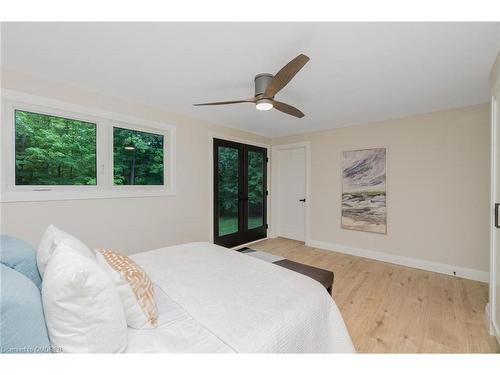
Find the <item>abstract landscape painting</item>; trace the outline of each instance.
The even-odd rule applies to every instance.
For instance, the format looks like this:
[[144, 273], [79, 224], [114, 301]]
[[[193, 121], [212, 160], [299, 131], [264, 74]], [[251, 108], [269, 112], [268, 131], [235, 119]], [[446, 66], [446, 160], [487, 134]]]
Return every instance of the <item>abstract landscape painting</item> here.
[[386, 148], [372, 148], [374, 149], [355, 150], [343, 152], [342, 168], [343, 173], [342, 188], [342, 209], [341, 224], [342, 228], [347, 229], [387, 234], [386, 189]]

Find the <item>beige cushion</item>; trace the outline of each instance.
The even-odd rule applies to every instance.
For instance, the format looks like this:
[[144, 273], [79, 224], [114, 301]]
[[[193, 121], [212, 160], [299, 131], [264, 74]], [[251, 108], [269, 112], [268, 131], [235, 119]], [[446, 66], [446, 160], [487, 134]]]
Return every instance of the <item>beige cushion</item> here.
[[122, 302], [128, 326], [139, 329], [144, 328], [154, 328], [157, 324], [158, 315], [153, 283], [145, 271], [130, 258], [113, 250], [96, 249], [96, 258], [99, 264], [103, 266], [110, 275], [116, 286]]

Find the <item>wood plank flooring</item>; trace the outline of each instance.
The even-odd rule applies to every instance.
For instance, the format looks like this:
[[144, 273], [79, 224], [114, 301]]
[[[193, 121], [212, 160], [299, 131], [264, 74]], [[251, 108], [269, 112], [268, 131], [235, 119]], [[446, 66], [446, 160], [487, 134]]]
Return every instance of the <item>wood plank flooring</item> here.
[[305, 246], [302, 242], [281, 238], [262, 241], [249, 246], [253, 249], [266, 251], [294, 261], [334, 271], [335, 277], [332, 294], [343, 316], [357, 351], [361, 353], [499, 353], [500, 349], [495, 339], [487, 333], [485, 311], [488, 295], [488, 284], [386, 263]]

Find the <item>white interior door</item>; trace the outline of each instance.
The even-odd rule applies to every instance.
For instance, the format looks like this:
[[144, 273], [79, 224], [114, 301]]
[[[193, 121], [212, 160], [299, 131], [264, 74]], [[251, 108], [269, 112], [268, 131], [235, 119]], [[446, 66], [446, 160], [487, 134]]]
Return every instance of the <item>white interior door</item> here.
[[278, 184], [279, 218], [277, 236], [298, 240], [305, 241], [305, 226], [306, 184], [306, 147], [298, 147], [296, 148], [283, 149], [279, 151]]

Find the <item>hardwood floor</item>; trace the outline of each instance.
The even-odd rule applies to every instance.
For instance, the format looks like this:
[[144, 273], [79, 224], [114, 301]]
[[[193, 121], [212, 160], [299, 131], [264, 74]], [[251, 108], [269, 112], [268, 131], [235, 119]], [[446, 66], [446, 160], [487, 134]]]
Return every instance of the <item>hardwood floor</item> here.
[[250, 246], [252, 249], [261, 250], [278, 255], [294, 261], [334, 271], [335, 276], [332, 295], [341, 311], [357, 351], [361, 353], [499, 353], [500, 349], [495, 339], [487, 333], [485, 311], [488, 295], [488, 284], [430, 272], [304, 246], [302, 242], [281, 238], [260, 241]]

